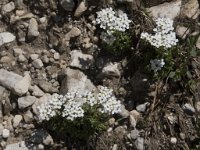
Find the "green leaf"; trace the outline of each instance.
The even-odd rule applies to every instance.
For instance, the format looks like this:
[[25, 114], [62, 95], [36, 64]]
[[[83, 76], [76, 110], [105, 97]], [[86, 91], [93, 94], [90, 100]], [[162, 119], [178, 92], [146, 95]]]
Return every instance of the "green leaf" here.
[[195, 48], [193, 48], [190, 53], [190, 54], [192, 57], [196, 57], [197, 56], [197, 52]]
[[173, 78], [175, 76], [175, 72], [170, 72], [169, 75], [170, 78]]
[[186, 74], [189, 79], [192, 79], [192, 75], [188, 70]]

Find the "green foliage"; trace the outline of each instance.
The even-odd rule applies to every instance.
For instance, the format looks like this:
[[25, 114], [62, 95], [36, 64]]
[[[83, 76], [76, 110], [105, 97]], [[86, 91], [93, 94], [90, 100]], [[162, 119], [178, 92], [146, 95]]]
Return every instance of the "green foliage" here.
[[109, 52], [113, 54], [118, 55], [129, 49], [130, 49], [130, 48], [132, 44], [132, 37], [130, 33], [122, 32], [118, 31], [114, 31], [113, 34], [114, 35], [116, 39], [112, 44], [108, 44], [104, 42], [102, 42], [102, 45], [103, 49], [104, 49]]
[[76, 120], [70, 121], [68, 120], [59, 115], [56, 116], [52, 118], [48, 121], [43, 122], [44, 125], [55, 134], [59, 135], [59, 137], [70, 137], [71, 139], [75, 139], [86, 140], [92, 135], [97, 134], [95, 133], [100, 133], [105, 130], [106, 130], [107, 126], [107, 120], [109, 116], [105, 114], [100, 113], [97, 109], [98, 109], [98, 106], [97, 105], [93, 107], [89, 106], [88, 104], [84, 104], [83, 108], [85, 112], [84, 115], [84, 117], [75, 119]]
[[[166, 50], [161, 48], [159, 49], [154, 49], [154, 52], [150, 54], [147, 54], [146, 59], [148, 60], [147, 67], [148, 65], [147, 70], [153, 73], [154, 79], [169, 79], [174, 82], [178, 83], [182, 86], [191, 88], [192, 85], [195, 84], [195, 77], [193, 68], [192, 64], [192, 60], [199, 55], [199, 52], [195, 45], [196, 43], [197, 38], [195, 37], [190, 37], [185, 40], [187, 41], [182, 41], [175, 47]], [[155, 74], [151, 69], [150, 71], [150, 65], [149, 63], [150, 59], [155, 58], [162, 58], [165, 60], [165, 64], [163, 68]], [[154, 55], [152, 58], [152, 54]]]

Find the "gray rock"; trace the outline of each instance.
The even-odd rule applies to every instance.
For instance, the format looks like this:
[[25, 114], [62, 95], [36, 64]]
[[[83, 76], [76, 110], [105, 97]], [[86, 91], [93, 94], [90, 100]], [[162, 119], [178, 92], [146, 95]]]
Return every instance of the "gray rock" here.
[[120, 115], [124, 118], [128, 118], [129, 116], [129, 111], [127, 110], [126, 109], [124, 105], [123, 106], [122, 104], [121, 109]]
[[74, 0], [60, 0], [60, 5], [67, 11], [73, 11], [74, 7], [75, 7], [75, 3]]
[[38, 59], [39, 55], [37, 54], [31, 54], [30, 57], [32, 61], [33, 59], [33, 61], [37, 59]]
[[59, 60], [60, 58], [60, 54], [56, 52], [55, 54], [54, 52], [54, 58], [55, 60]]
[[4, 150], [29, 150], [28, 146], [27, 148], [24, 141], [23, 141], [16, 143], [12, 144], [8, 144]]
[[18, 61], [21, 62], [25, 62], [27, 60], [25, 56], [22, 54], [18, 56]]
[[65, 40], [68, 41], [72, 38], [79, 36], [81, 34], [81, 30], [78, 28], [77, 27], [73, 27], [65, 36]]
[[31, 79], [29, 75], [30, 74], [27, 74], [23, 77], [13, 72], [10, 72], [3, 69], [0, 69], [0, 84], [5, 87], [9, 89], [16, 94], [20, 96], [28, 92], [28, 89], [31, 83]]
[[33, 115], [31, 111], [29, 109], [23, 116], [24, 119], [26, 123], [30, 123], [33, 119]]
[[109, 63], [104, 67], [103, 68], [101, 72], [97, 77], [97, 78], [112, 77], [118, 77], [118, 79], [121, 75], [120, 71], [119, 70], [119, 64], [117, 63]]
[[7, 129], [3, 129], [2, 134], [3, 138], [8, 138], [10, 135], [10, 131]]
[[137, 149], [138, 150], [144, 150], [145, 149], [144, 146], [144, 138], [140, 137], [138, 137], [135, 141], [134, 143]]
[[79, 70], [72, 69], [68, 68], [66, 68], [65, 72], [66, 77], [65, 78], [62, 82], [61, 88], [61, 92], [62, 94], [66, 94], [68, 92], [75, 91], [79, 91], [81, 93], [85, 93], [85, 91], [89, 91], [96, 90], [96, 88], [93, 83], [92, 83], [90, 79], [88, 79], [86, 75], [82, 72]]
[[32, 63], [33, 66], [37, 69], [39, 69], [43, 67], [43, 62], [39, 59], [35, 59]]
[[13, 52], [14, 56], [18, 56], [24, 54], [25, 54], [23, 50], [21, 48], [15, 47], [14, 49], [13, 47]]
[[88, 7], [86, 1], [84, 0], [82, 1], [81, 1], [76, 10], [74, 14], [75, 17], [79, 17], [86, 11]]
[[136, 105], [136, 110], [139, 112], [145, 112], [147, 107], [149, 104], [147, 101], [146, 103], [138, 105], [137, 107]]
[[38, 86], [34, 85], [32, 91], [33, 89], [32, 95], [37, 97], [41, 97], [45, 94], [44, 93]]
[[133, 128], [135, 128], [137, 123], [136, 120], [133, 115], [130, 115], [129, 118], [130, 123]]
[[8, 3], [2, 7], [2, 14], [8, 13], [14, 10], [15, 9], [15, 5], [14, 2], [9, 2], [11, 3]]
[[16, 39], [16, 35], [15, 37], [12, 33], [7, 32], [3, 32], [1, 33], [0, 34], [0, 46], [4, 44], [9, 43], [15, 40]]
[[166, 17], [172, 19], [172, 20], [177, 17], [180, 13], [181, 9], [181, 5], [182, 1], [180, 0], [176, 0], [178, 1], [173, 1], [169, 3], [165, 3], [155, 6], [152, 7], [147, 9], [147, 12], [150, 12], [150, 14], [153, 18]]
[[23, 119], [21, 115], [15, 115], [15, 117], [13, 119], [13, 126], [14, 128], [18, 127], [18, 126], [22, 120]]
[[199, 12], [200, 13], [198, 0], [190, 0], [182, 7], [181, 14], [184, 18], [185, 17], [195, 19], [199, 16]]
[[48, 82], [44, 80], [40, 80], [39, 82], [39, 86], [44, 92], [49, 93], [54, 93], [58, 92], [58, 89], [52, 86], [52, 83]]
[[186, 27], [178, 25], [176, 28], [176, 33], [179, 38], [185, 39], [188, 34], [190, 33], [190, 29]]
[[18, 98], [18, 105], [20, 109], [23, 109], [28, 107], [32, 105], [37, 99], [36, 97], [32, 96], [24, 96], [26, 97], [22, 97]]
[[118, 149], [118, 145], [116, 144], [114, 144], [112, 148], [112, 150], [117, 150]]
[[35, 18], [34, 18], [30, 19], [30, 20], [28, 28], [28, 34], [27, 35], [29, 39], [31, 39], [35, 37], [39, 36], [38, 25], [38, 24]]
[[0, 125], [0, 136], [2, 136], [3, 130], [4, 128], [2, 122]]
[[131, 131], [130, 135], [131, 139], [136, 140], [137, 139], [139, 135], [139, 131], [136, 129], [135, 129]]
[[195, 109], [191, 104], [187, 103], [183, 105], [183, 109], [185, 112], [186, 113], [190, 115], [193, 115], [195, 113]]
[[80, 69], [89, 69], [89, 68], [93, 62], [94, 60], [93, 56], [91, 55], [82, 53], [82, 51], [78, 50], [74, 50], [70, 52], [71, 57], [70, 66], [79, 68]]
[[177, 138], [173, 137], [171, 137], [170, 141], [172, 144], [176, 144], [177, 142]]

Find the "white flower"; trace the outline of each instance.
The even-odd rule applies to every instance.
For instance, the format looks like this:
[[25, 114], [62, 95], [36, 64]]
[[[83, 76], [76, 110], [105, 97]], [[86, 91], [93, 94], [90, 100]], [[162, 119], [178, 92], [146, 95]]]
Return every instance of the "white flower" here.
[[173, 31], [174, 29], [173, 24], [173, 20], [172, 20], [168, 18], [159, 18], [155, 20], [157, 26], [152, 30], [156, 33], [154, 35], [144, 32], [141, 35], [141, 39], [144, 39], [150, 43], [151, 45], [156, 47], [157, 48], [164, 47], [166, 49], [176, 45], [178, 41], [178, 39], [176, 39], [176, 35], [174, 31]]
[[151, 65], [151, 69], [155, 71], [153, 72], [156, 72], [162, 69], [162, 68], [165, 64], [164, 59], [159, 59], [161, 60], [157, 59], [152, 60], [150, 61]]
[[92, 23], [99, 24], [100, 24], [100, 28], [108, 30], [115, 30], [124, 32], [127, 29], [129, 29], [129, 23], [132, 22], [128, 19], [127, 14], [123, 13], [119, 15], [118, 16], [112, 8], [106, 8], [104, 9], [100, 10], [102, 11], [97, 12], [97, 16], [96, 20]]

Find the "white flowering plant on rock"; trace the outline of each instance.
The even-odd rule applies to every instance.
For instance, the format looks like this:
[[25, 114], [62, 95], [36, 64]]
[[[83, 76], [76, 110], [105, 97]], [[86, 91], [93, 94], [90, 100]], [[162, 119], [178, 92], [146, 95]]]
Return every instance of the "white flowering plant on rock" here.
[[49, 101], [38, 106], [38, 121], [46, 123], [47, 126], [51, 126], [55, 132], [64, 132], [68, 134], [68, 136], [80, 138], [85, 138], [95, 133], [95, 132], [99, 132], [106, 129], [106, 122], [110, 115], [117, 114], [121, 111], [121, 104], [119, 100], [117, 100], [113, 93], [113, 90], [103, 86], [98, 86], [98, 92], [92, 91], [94, 92], [87, 92], [87, 91], [83, 94], [78, 93], [77, 91], [69, 92], [65, 95], [60, 95], [56, 93], [52, 95], [52, 97]]
[[106, 8], [101, 10], [96, 13], [97, 15], [97, 17], [95, 21], [93, 21], [94, 24], [99, 26], [103, 30], [100, 35], [100, 39], [101, 39], [103, 44], [103, 48], [114, 54], [117, 54], [130, 48], [131, 47], [131, 43], [132, 35], [125, 31], [130, 28], [130, 26], [131, 20], [129, 20], [127, 14], [122, 12], [117, 13], [110, 7], [111, 8]]

